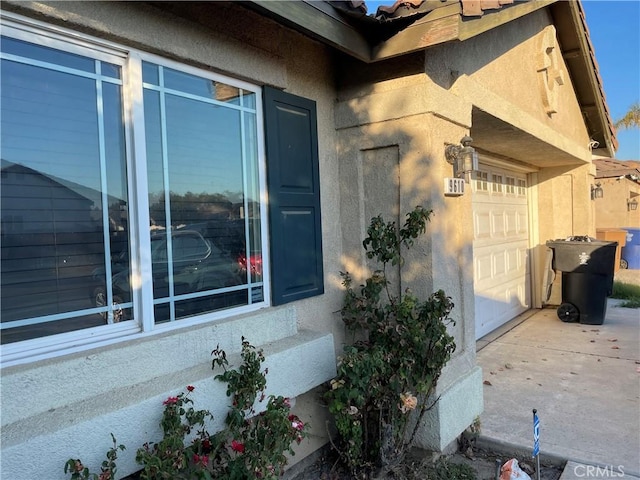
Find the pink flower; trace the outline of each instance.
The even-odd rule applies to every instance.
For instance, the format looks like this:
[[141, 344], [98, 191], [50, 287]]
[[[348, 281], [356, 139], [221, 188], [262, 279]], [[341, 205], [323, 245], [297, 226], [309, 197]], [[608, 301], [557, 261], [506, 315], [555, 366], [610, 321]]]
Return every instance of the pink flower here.
[[303, 422], [299, 420], [296, 420], [292, 422], [292, 427], [297, 430], [300, 431], [302, 431], [304, 427], [304, 423]]
[[291, 406], [290, 399], [288, 398], [284, 398], [284, 405], [289, 408], [291, 408]]
[[188, 391], [190, 392], [194, 391], [195, 387], [191, 385], [188, 385], [187, 388]]
[[193, 459], [195, 465], [201, 464], [203, 467], [207, 467], [208, 463], [209, 460], [207, 455], [204, 455], [200, 456], [196, 454], [194, 454]]
[[178, 401], [178, 397], [174, 397], [170, 396], [163, 402], [163, 405], [167, 405], [176, 404]]
[[244, 453], [245, 449], [245, 445], [242, 443], [235, 440], [234, 439], [231, 443], [231, 447], [233, 451], [235, 451], [239, 453]]
[[411, 410], [414, 410], [417, 406], [417, 398], [409, 392], [405, 392], [407, 393], [400, 394], [400, 398], [401, 404], [399, 407], [402, 413], [406, 413]]

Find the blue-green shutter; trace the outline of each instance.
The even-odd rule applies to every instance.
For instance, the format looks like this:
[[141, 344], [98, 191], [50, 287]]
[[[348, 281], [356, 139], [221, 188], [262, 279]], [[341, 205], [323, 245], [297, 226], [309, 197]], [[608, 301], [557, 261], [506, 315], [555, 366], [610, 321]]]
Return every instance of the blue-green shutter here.
[[319, 166], [316, 109], [314, 101], [286, 93], [269, 87], [264, 88], [264, 100], [266, 151], [271, 270], [272, 304], [278, 305], [324, 293], [322, 256]]

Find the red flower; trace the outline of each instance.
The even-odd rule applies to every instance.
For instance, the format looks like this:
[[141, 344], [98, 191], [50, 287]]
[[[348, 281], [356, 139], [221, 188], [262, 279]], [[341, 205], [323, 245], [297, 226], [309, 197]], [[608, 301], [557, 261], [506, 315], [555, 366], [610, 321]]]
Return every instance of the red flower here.
[[202, 442], [202, 446], [204, 450], [208, 453], [211, 449], [211, 444], [209, 440], [210, 439], [205, 438]]
[[173, 397], [169, 396], [163, 403], [163, 405], [167, 405], [176, 404], [178, 401], [178, 397]]
[[193, 459], [195, 465], [201, 464], [203, 467], [207, 467], [208, 463], [209, 460], [207, 455], [204, 455], [200, 456], [196, 454], [194, 454]]
[[195, 387], [191, 385], [188, 385], [187, 388], [188, 391], [190, 392], [194, 391]]
[[244, 444], [235, 440], [234, 439], [231, 443], [231, 447], [233, 451], [235, 451], [239, 453], [244, 453], [245, 449], [245, 448]]

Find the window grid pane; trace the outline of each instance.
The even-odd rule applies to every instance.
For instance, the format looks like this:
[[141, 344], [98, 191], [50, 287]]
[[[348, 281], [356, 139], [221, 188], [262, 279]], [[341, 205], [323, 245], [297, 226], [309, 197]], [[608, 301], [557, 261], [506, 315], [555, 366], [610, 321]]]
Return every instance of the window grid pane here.
[[[150, 217], [155, 233], [151, 244], [161, 242], [163, 246], [151, 250], [167, 252], [161, 258], [153, 256], [153, 283], [156, 323], [246, 304], [257, 298], [257, 294], [247, 295], [251, 282], [262, 281], [255, 271], [262, 264], [259, 209], [252, 205], [259, 196], [257, 169], [256, 115], [243, 116], [240, 104], [240, 89], [159, 66], [147, 64], [145, 68], [151, 78], [158, 71], [157, 86], [145, 85], [145, 120], [148, 132], [147, 141]], [[187, 238], [201, 245], [202, 256], [189, 259], [181, 257], [179, 243]], [[247, 217], [251, 204], [258, 218]], [[230, 107], [217, 102], [230, 99]], [[211, 103], [212, 95], [217, 101]]]
[[502, 193], [503, 189], [502, 180], [502, 176], [500, 175], [492, 174], [492, 191], [495, 193]]
[[488, 191], [488, 173], [483, 171], [477, 171], [476, 174], [476, 191], [479, 192], [484, 192]]
[[[109, 183], [126, 203], [126, 170], [115, 165], [124, 165], [122, 110], [119, 85], [109, 84], [103, 88], [102, 63], [86, 57], [4, 37], [2, 69], [2, 166], [2, 343], [8, 343], [102, 325], [113, 320], [113, 308], [109, 308], [103, 279], [110, 266], [109, 234], [112, 230], [108, 210], [104, 207], [112, 197], [105, 188]], [[105, 176], [107, 154], [112, 170], [123, 173], [114, 183]], [[103, 97], [105, 89], [110, 97], [108, 109], [104, 109]], [[102, 287], [101, 304], [96, 304], [96, 292]], [[128, 244], [126, 230], [120, 230], [121, 235]], [[114, 184], [124, 180], [124, 187]]]
[[[18, 35], [21, 40], [3, 36], [1, 105], [2, 259], [0, 274], [2, 293], [2, 343], [11, 343], [96, 327], [102, 332], [135, 331], [134, 302], [141, 298], [136, 273], [140, 267], [132, 258], [131, 240], [142, 230], [129, 224], [132, 192], [128, 192], [127, 149], [123, 93], [124, 57], [72, 41], [66, 44], [62, 35], [56, 35], [55, 48], [38, 45], [37, 33], [33, 32], [34, 44], [8, 29], [6, 35]], [[262, 215], [257, 122], [258, 92], [213, 79], [142, 61], [143, 112], [136, 113], [146, 138], [146, 156], [139, 155], [137, 168], [147, 169], [151, 225], [146, 238], [136, 252], [150, 244], [155, 324], [265, 301], [262, 265]], [[128, 321], [122, 328], [108, 325]], [[145, 306], [152, 298], [142, 298]]]

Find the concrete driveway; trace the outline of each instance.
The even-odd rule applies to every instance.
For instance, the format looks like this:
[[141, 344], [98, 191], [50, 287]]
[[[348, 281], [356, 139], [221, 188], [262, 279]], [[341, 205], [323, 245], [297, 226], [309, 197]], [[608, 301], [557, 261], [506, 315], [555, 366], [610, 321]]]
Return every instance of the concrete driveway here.
[[[557, 317], [555, 308], [530, 311], [512, 321], [496, 332], [478, 341], [477, 362], [483, 368], [485, 409], [481, 417], [481, 442], [517, 447], [521, 451], [530, 451], [533, 444], [532, 409], [537, 409], [540, 420], [540, 439], [541, 461], [564, 459], [579, 462], [568, 465], [562, 478], [640, 478], [640, 309], [618, 308], [620, 301], [609, 299], [605, 320], [602, 325], [587, 325], [561, 322]], [[597, 465], [601, 469], [588, 471], [584, 464]], [[575, 470], [567, 474], [570, 466]]]

